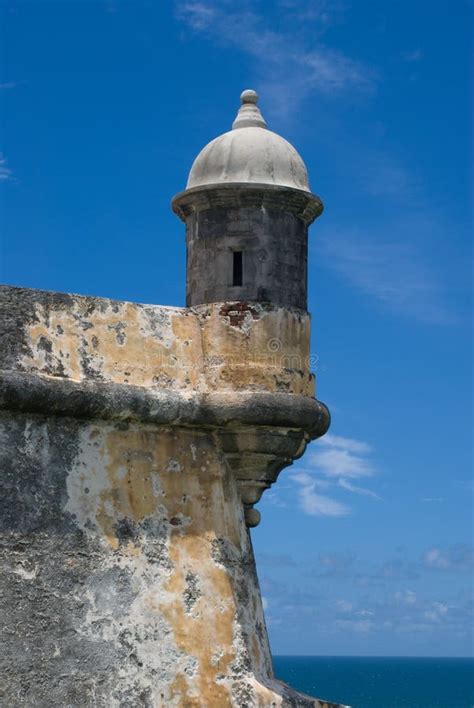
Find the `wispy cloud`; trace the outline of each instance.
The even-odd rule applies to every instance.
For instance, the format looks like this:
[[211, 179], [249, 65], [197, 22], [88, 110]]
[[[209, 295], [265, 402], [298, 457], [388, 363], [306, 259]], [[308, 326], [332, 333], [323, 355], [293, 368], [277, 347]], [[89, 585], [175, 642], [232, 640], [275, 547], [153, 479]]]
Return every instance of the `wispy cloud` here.
[[408, 606], [413, 605], [417, 602], [417, 597], [415, 591], [404, 589], [406, 590], [395, 592], [394, 597], [395, 604]]
[[265, 495], [265, 501], [272, 506], [276, 506], [285, 509], [287, 505], [285, 501], [279, 492], [280, 492], [281, 487], [278, 487], [278, 492], [275, 491], [275, 489], [269, 489]]
[[237, 47], [243, 52], [254, 59], [258, 83], [264, 89], [267, 101], [283, 114], [288, 108], [290, 100], [292, 105], [314, 92], [331, 94], [353, 88], [359, 90], [372, 90], [375, 80], [374, 71], [340, 51], [325, 46], [321, 37], [330, 21], [330, 15], [324, 2], [299, 3], [297, 13], [292, 2], [280, 3], [279, 12], [283, 13], [285, 30], [270, 29], [265, 16], [256, 12], [254, 3], [242, 1], [238, 4], [224, 0], [190, 1], [181, 0], [176, 3], [177, 17], [192, 31], [220, 44]]
[[321, 441], [326, 447], [342, 449], [351, 453], [362, 454], [370, 453], [372, 450], [371, 446], [364, 442], [353, 439], [335, 435], [331, 433], [326, 435]]
[[[468, 619], [471, 614], [471, 606], [460, 607], [447, 601], [433, 600], [418, 597], [412, 589], [404, 589], [387, 596], [381, 601], [372, 601], [370, 608], [357, 609], [352, 603], [347, 603], [347, 610], [343, 600], [337, 607], [339, 616], [335, 621], [336, 626], [341, 629], [356, 633], [380, 632], [385, 631], [417, 635], [425, 633], [431, 635], [436, 626], [443, 624], [446, 629], [459, 631], [462, 627], [462, 621]], [[366, 598], [365, 603], [371, 602]]]
[[295, 567], [297, 564], [295, 560], [290, 556], [286, 554], [257, 553], [258, 566], [275, 567], [279, 568], [284, 567]]
[[414, 195], [418, 192], [419, 186], [411, 171], [391, 154], [387, 151], [380, 150], [367, 153], [359, 162], [359, 173], [360, 187], [371, 197], [387, 197], [399, 201], [411, 201]]
[[289, 477], [296, 486], [298, 504], [304, 513], [315, 516], [340, 517], [351, 513], [351, 507], [321, 491], [338, 490], [364, 496], [380, 499], [378, 495], [370, 489], [354, 484], [354, 480], [370, 477], [375, 474], [375, 469], [369, 457], [372, 451], [371, 447], [365, 442], [339, 436], [328, 434], [319, 442], [317, 449], [308, 457], [308, 462], [302, 470], [290, 473]]
[[338, 484], [341, 488], [359, 495], [371, 497], [375, 499], [381, 499], [381, 497], [377, 494], [371, 490], [366, 488], [355, 485], [346, 480], [342, 478], [338, 480]]
[[2, 153], [0, 153], [0, 181], [7, 181], [13, 179], [13, 174], [12, 170], [8, 167], [6, 159]]
[[374, 298], [383, 306], [397, 313], [428, 323], [442, 325], [453, 325], [457, 319], [444, 304], [441, 284], [414, 243], [406, 243], [406, 233], [416, 233], [417, 224], [407, 224], [399, 223], [399, 239], [394, 235], [391, 241], [381, 235], [376, 239], [360, 230], [336, 232], [327, 235], [320, 240], [318, 253], [324, 266], [334, 271], [352, 287]]
[[297, 484], [297, 495], [300, 507], [307, 515], [337, 517], [344, 516], [350, 513], [350, 508], [346, 505], [331, 498], [325, 495], [322, 495], [317, 492], [317, 481], [309, 474], [305, 471], [292, 474], [291, 479]]
[[317, 577], [332, 578], [347, 578], [356, 573], [357, 561], [356, 555], [353, 552], [348, 551], [344, 552], [328, 552], [319, 554], [317, 564], [316, 573]]
[[439, 623], [445, 617], [449, 610], [448, 605], [442, 602], [436, 602], [432, 603], [431, 607], [423, 613], [424, 618], [431, 622]]
[[19, 82], [13, 81], [3, 81], [5, 82], [0, 82], [0, 90], [8, 90], [16, 88], [19, 84]]
[[[458, 577], [462, 574], [471, 574], [474, 570], [474, 546], [467, 544], [458, 544], [446, 548], [434, 546], [425, 549], [418, 558], [413, 559], [400, 554], [381, 562], [362, 562], [353, 551], [339, 552], [328, 552], [320, 554], [313, 567], [308, 569], [308, 575], [324, 579], [338, 578], [352, 581], [356, 585], [360, 587], [392, 587], [394, 583], [406, 581], [415, 582], [423, 578], [428, 578], [432, 572], [450, 574], [454, 574]], [[414, 591], [410, 590], [402, 594], [399, 590], [394, 597], [398, 604], [414, 604], [416, 599]]]
[[347, 478], [356, 479], [370, 476], [374, 473], [374, 469], [367, 456], [371, 451], [370, 446], [364, 442], [328, 434], [321, 439], [318, 447], [309, 458], [315, 469], [324, 476], [332, 478]]
[[377, 581], [381, 580], [393, 582], [395, 580], [411, 580], [418, 579], [419, 575], [419, 564], [413, 561], [403, 557], [395, 557], [395, 558], [387, 560], [373, 570], [366, 578], [369, 582], [364, 584], [370, 584], [370, 579], [371, 580]]
[[356, 643], [351, 645], [360, 649], [359, 639], [363, 637], [364, 649], [371, 647], [376, 654], [379, 640], [400, 650], [408, 637], [420, 653], [432, 653], [440, 646], [455, 640], [460, 654], [470, 651], [473, 608], [468, 576], [453, 575], [448, 585], [435, 585], [432, 580], [432, 571], [423, 565], [421, 558], [403, 558], [398, 555], [402, 549], [397, 549], [397, 558], [383, 561], [372, 558], [361, 559], [353, 550], [322, 552], [312, 564], [308, 565], [308, 556], [291, 569], [291, 582], [287, 584], [274, 580], [266, 574], [262, 579], [262, 588], [266, 596], [271, 598], [270, 623], [273, 624], [273, 613], [285, 634], [284, 643], [293, 634], [297, 642], [297, 634], [310, 622], [318, 627], [319, 651], [327, 651], [327, 642], [341, 638], [346, 648], [354, 636]]
[[336, 619], [335, 623], [336, 627], [345, 631], [349, 630], [358, 634], [367, 634], [372, 631], [376, 628], [376, 624], [373, 620], [369, 619]]
[[192, 29], [198, 32], [208, 30], [213, 24], [216, 21], [217, 9], [209, 3], [195, 2], [177, 2], [177, 12], [178, 18], [187, 24]]
[[403, 51], [399, 54], [403, 60], [407, 62], [416, 62], [420, 61], [423, 57], [423, 52], [420, 48], [416, 48], [418, 49]]
[[446, 548], [435, 546], [428, 549], [424, 552], [421, 558], [421, 564], [426, 569], [438, 571], [459, 572], [472, 572], [474, 569], [474, 547], [464, 544], [460, 544]]

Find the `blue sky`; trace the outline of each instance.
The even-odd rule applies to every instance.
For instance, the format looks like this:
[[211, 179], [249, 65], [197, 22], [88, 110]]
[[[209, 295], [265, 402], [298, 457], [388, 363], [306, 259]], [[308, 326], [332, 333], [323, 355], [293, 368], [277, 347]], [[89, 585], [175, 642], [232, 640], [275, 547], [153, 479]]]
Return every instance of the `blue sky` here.
[[231, 126], [242, 88], [256, 88], [268, 126], [291, 141], [306, 160], [313, 189], [325, 202], [325, 212], [311, 229], [309, 276], [318, 395], [332, 410], [331, 434], [314, 444], [261, 501], [262, 523], [253, 533], [273, 652], [300, 654], [468, 655], [471, 651], [473, 549], [472, 544], [470, 271], [471, 267], [469, 143], [471, 90], [469, 80], [470, 2], [277, 0], [134, 2], [107, 1], [19, 2], [4, 0], [1, 5], [0, 110], [1, 280], [11, 284], [178, 306], [184, 305], [185, 249], [183, 226], [170, 211], [170, 198], [184, 187], [192, 160], [205, 143]]

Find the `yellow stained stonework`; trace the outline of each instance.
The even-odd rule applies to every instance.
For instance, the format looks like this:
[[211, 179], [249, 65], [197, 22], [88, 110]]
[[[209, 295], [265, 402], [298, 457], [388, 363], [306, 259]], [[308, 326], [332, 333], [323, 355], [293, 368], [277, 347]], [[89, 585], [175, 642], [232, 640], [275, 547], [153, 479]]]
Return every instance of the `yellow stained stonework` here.
[[220, 303], [189, 309], [141, 305], [130, 303], [75, 297], [72, 306], [65, 309], [37, 304], [35, 311], [35, 319], [28, 328], [30, 350], [20, 363], [24, 370], [80, 381], [90, 379], [129, 384], [151, 388], [167, 388], [190, 392], [256, 390], [314, 396], [314, 378], [310, 371], [310, 318], [308, 314], [283, 308], [268, 308], [258, 304]]
[[[270, 690], [257, 680], [241, 678], [238, 669], [239, 662], [246, 661], [263, 682], [270, 669], [270, 658], [258, 585], [253, 574], [248, 572], [253, 559], [236, 485], [211, 435], [183, 429], [166, 430], [143, 426], [116, 427], [110, 424], [86, 426], [81, 437], [79, 453], [67, 479], [68, 500], [67, 509], [74, 517], [78, 527], [104, 541], [104, 567], [120, 567], [132, 573], [135, 582], [136, 594], [131, 605], [121, 614], [103, 592], [112, 592], [99, 582], [96, 596], [90, 595], [91, 609], [79, 630], [84, 635], [93, 635], [99, 620], [104, 623], [106, 639], [113, 642], [127, 627], [133, 636], [134, 651], [145, 675], [150, 674], [160, 661], [155, 645], [146, 640], [153, 634], [160, 636], [160, 651], [172, 653], [176, 658], [173, 678], [149, 684], [154, 706], [232, 706], [236, 691], [253, 691], [258, 705], [264, 706]], [[155, 530], [153, 541], [149, 538], [148, 524]], [[239, 594], [246, 597], [242, 604]]]

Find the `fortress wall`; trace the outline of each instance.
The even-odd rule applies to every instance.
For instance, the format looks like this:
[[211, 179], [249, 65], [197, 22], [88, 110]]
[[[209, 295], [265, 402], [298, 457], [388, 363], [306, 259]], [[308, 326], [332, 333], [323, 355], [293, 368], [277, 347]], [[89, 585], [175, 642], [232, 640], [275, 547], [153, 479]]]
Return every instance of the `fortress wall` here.
[[263, 696], [266, 690], [257, 680], [271, 675], [271, 663], [253, 556], [235, 480], [226, 466], [212, 432], [102, 421], [81, 421], [63, 417], [2, 415], [1, 467], [8, 506], [3, 512], [2, 557], [4, 643], [2, 651], [3, 705], [104, 706], [213, 706], [240, 705], [241, 696]]
[[[224, 308], [216, 303], [191, 310], [150, 306], [5, 287], [1, 291], [0, 398], [1, 558], [2, 637], [0, 703], [10, 706], [181, 706], [332, 706], [296, 693], [273, 678], [269, 647], [248, 526], [254, 501], [292, 459], [303, 452], [307, 441], [327, 427], [327, 413], [311, 396], [312, 380], [304, 366], [286, 367], [279, 355], [305, 355], [310, 321], [300, 313], [261, 307]], [[249, 360], [254, 348], [264, 360]]]

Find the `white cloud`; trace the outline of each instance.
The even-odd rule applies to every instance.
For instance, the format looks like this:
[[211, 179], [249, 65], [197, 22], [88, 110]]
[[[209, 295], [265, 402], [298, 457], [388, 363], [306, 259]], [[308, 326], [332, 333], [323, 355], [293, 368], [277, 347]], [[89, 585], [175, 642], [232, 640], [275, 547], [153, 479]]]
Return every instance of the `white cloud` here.
[[322, 553], [318, 555], [317, 572], [317, 577], [334, 578], [332, 577], [343, 578], [350, 578], [355, 574], [356, 562], [356, 556], [351, 552], [334, 552], [332, 553]]
[[320, 444], [329, 447], [341, 448], [341, 449], [356, 453], [368, 453], [372, 450], [371, 446], [364, 442], [353, 439], [335, 435], [328, 433], [321, 439]]
[[419, 48], [413, 50], [403, 51], [400, 55], [403, 60], [407, 62], [417, 62], [421, 60], [424, 56], [423, 51]]
[[352, 603], [345, 600], [339, 600], [335, 603], [338, 611], [345, 613], [351, 612], [353, 609], [353, 605]]
[[375, 629], [375, 624], [373, 620], [367, 619], [360, 620], [344, 619], [338, 619], [335, 623], [338, 628], [351, 631], [358, 634], [367, 634], [371, 632]]
[[367, 457], [371, 452], [371, 447], [365, 442], [339, 436], [328, 434], [321, 439], [310, 457], [313, 468], [325, 477], [336, 478], [340, 480], [355, 479], [372, 476], [375, 472], [373, 465]]
[[273, 567], [277, 568], [286, 567], [295, 567], [297, 564], [295, 560], [290, 556], [286, 554], [278, 554], [262, 553], [258, 553], [257, 556], [259, 566]]
[[334, 271], [351, 286], [376, 299], [382, 305], [394, 311], [428, 323], [439, 324], [452, 324], [457, 320], [447, 309], [441, 301], [441, 286], [425, 259], [413, 243], [407, 243], [406, 234], [425, 232], [429, 227], [429, 223], [421, 223], [417, 219], [398, 226], [398, 231], [391, 240], [382, 237], [374, 238], [370, 233], [358, 230], [331, 233], [320, 239], [318, 253], [324, 266]]
[[391, 155], [384, 152], [373, 152], [361, 160], [360, 177], [361, 185], [367, 194], [373, 197], [389, 197], [397, 199], [410, 199], [418, 188], [418, 184], [409, 170], [401, 164]]
[[426, 567], [440, 569], [444, 569], [449, 567], [449, 561], [447, 557], [439, 548], [433, 548], [426, 551], [423, 558], [424, 563]]
[[353, 484], [354, 479], [370, 477], [375, 474], [375, 469], [368, 456], [373, 449], [366, 442], [340, 436], [329, 434], [322, 438], [307, 459], [309, 463], [301, 471], [290, 473], [290, 479], [296, 484], [298, 505], [307, 515], [340, 517], [350, 514], [351, 510], [348, 505], [326, 494], [321, 494], [318, 490], [337, 490], [374, 498], [381, 499], [376, 493], [369, 489]]
[[320, 473], [328, 477], [343, 478], [351, 478], [355, 479], [373, 475], [373, 467], [369, 461], [347, 450], [337, 449], [321, 449], [314, 453], [312, 457], [312, 461]]
[[430, 609], [426, 610], [423, 614], [424, 618], [430, 622], [436, 623], [440, 623], [448, 613], [449, 609], [448, 605], [442, 602], [433, 602]]
[[185, 2], [181, 3], [178, 3], [178, 17], [185, 22], [195, 31], [202, 31], [209, 28], [215, 18], [216, 11], [209, 3], [193, 2]]
[[402, 591], [395, 592], [394, 598], [396, 603], [400, 605], [406, 605], [408, 606], [416, 604], [417, 598], [415, 592], [411, 590], [406, 590]]
[[0, 155], [0, 181], [6, 181], [12, 179], [13, 174], [11, 169], [7, 165], [7, 160], [1, 152]]
[[326, 47], [319, 38], [330, 23], [330, 14], [322, 9], [322, 3], [299, 3], [299, 12], [289, 3], [282, 3], [279, 8], [282, 30], [269, 30], [265, 15], [256, 12], [254, 3], [243, 0], [238, 4], [227, 0], [189, 1], [176, 1], [177, 18], [193, 31], [219, 44], [238, 47], [241, 51], [254, 59], [258, 85], [265, 93], [267, 101], [279, 112], [284, 113], [297, 102], [314, 92], [333, 93], [355, 88], [359, 91], [372, 89], [374, 82], [373, 71], [339, 51]]
[[282, 497], [280, 492], [283, 491], [279, 486], [277, 490], [273, 489], [268, 490], [265, 496], [265, 501], [269, 504], [276, 507], [282, 508], [286, 508], [287, 504]]
[[455, 483], [465, 491], [470, 492], [474, 492], [474, 479], [469, 479], [467, 480], [457, 480]]
[[[372, 557], [360, 558], [353, 549], [320, 552], [315, 564], [302, 563], [292, 570], [290, 584], [278, 583], [263, 575], [262, 586], [264, 594], [271, 597], [271, 605], [282, 624], [282, 641], [287, 641], [289, 631], [295, 638], [306, 625], [318, 626], [318, 635], [321, 640], [320, 650], [323, 654], [327, 639], [342, 637], [349, 641], [373, 637], [395, 650], [393, 653], [410, 653], [410, 647], [420, 654], [434, 654], [439, 646], [451, 646], [459, 640], [460, 655], [470, 650], [471, 628], [473, 624], [473, 609], [469, 581], [466, 576], [459, 585], [458, 579], [453, 577], [447, 585], [433, 583], [431, 573], [425, 569], [423, 576], [407, 584], [403, 576], [395, 577], [361, 586], [358, 581], [362, 572], [375, 579], [379, 562]], [[372, 648], [377, 651], [375, 643]]]
[[348, 515], [350, 511], [348, 506], [333, 499], [327, 496], [316, 493], [317, 484], [317, 480], [313, 479], [307, 472], [293, 473], [291, 477], [296, 483], [298, 488], [297, 494], [300, 507], [307, 515], [336, 517]]
[[381, 497], [377, 494], [371, 490], [363, 487], [357, 486], [342, 478], [338, 480], [338, 485], [342, 488], [348, 491], [364, 496], [368, 496], [375, 499], [381, 499]]
[[456, 572], [463, 571], [470, 571], [474, 570], [474, 548], [466, 544], [460, 544], [445, 549], [438, 547], [431, 547], [424, 552], [421, 559], [422, 566], [427, 569], [441, 571], [452, 571]]

